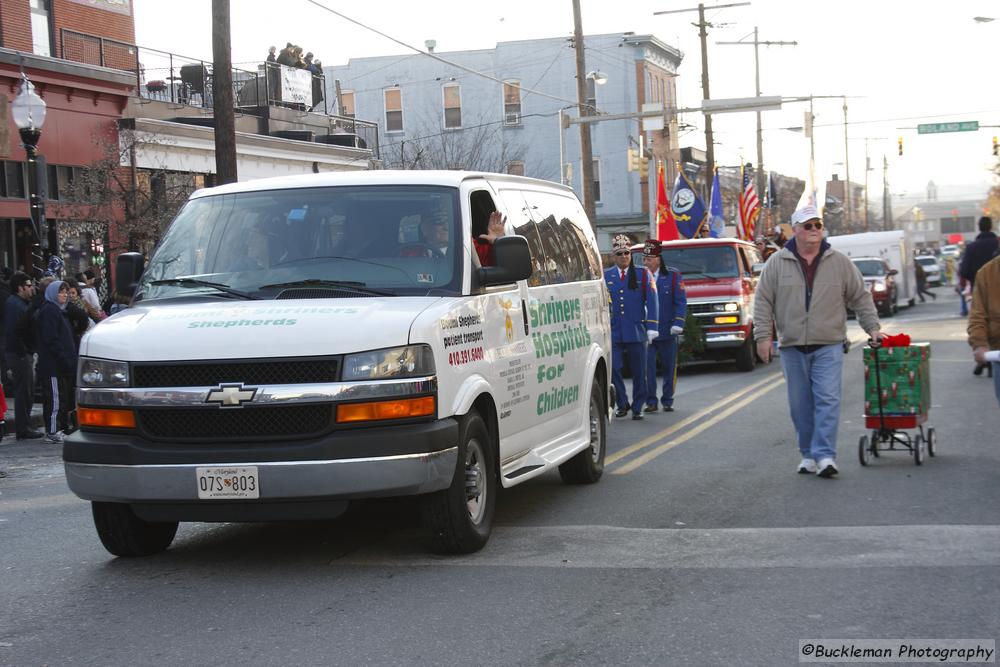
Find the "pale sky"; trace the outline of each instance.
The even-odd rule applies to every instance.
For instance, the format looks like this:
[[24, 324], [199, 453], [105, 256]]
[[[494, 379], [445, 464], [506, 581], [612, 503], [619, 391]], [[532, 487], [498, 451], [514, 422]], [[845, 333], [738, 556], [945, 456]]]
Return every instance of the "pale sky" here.
[[[1000, 134], [1000, 127], [960, 133], [917, 135], [917, 123], [976, 120], [983, 125], [1000, 125], [1000, 89], [993, 71], [1000, 38], [1000, 4], [993, 0], [953, 0], [943, 3], [908, 0], [752, 0], [750, 5], [706, 11], [706, 18], [717, 26], [709, 30], [709, 71], [712, 98], [750, 97], [755, 94], [753, 47], [718, 45], [714, 42], [750, 39], [755, 25], [762, 41], [798, 41], [798, 46], [760, 47], [761, 93], [766, 96], [848, 95], [850, 180], [863, 183], [866, 136], [871, 160], [870, 190], [881, 193], [883, 152], [888, 158], [891, 193], [917, 197], [931, 179], [939, 186], [941, 199], [983, 197], [992, 181], [992, 136]], [[491, 48], [499, 41], [568, 36], [573, 32], [572, 0], [507, 0], [495, 3], [471, 3], [467, 0], [379, 0], [362, 3], [320, 0], [324, 4], [405, 43], [422, 48], [426, 39], [437, 40], [436, 53], [445, 57], [449, 51]], [[351, 58], [412, 53], [398, 44], [348, 22], [306, 0], [231, 0], [233, 61], [249, 69], [266, 56], [267, 47], [290, 41], [312, 51], [327, 66], [344, 64]], [[681, 107], [701, 105], [701, 65], [696, 12], [657, 16], [652, 12], [697, 7], [691, 0], [581, 0], [584, 34], [627, 32], [653, 35], [684, 52], [677, 84]], [[137, 45], [211, 60], [211, 0], [134, 0]], [[765, 169], [805, 178], [809, 147], [803, 136], [780, 128], [802, 125], [806, 103], [785, 103], [781, 110], [763, 113]], [[844, 134], [842, 100], [815, 100], [817, 178], [844, 177]], [[717, 162], [724, 166], [757, 159], [754, 113], [713, 115]], [[704, 148], [704, 132], [693, 131], [681, 137], [682, 144]], [[603, 54], [588, 54], [587, 69], [601, 69]], [[682, 120], [703, 130], [701, 115], [689, 114]], [[897, 156], [898, 136], [904, 137], [904, 156]], [[974, 22], [975, 16], [996, 17], [994, 22]]]

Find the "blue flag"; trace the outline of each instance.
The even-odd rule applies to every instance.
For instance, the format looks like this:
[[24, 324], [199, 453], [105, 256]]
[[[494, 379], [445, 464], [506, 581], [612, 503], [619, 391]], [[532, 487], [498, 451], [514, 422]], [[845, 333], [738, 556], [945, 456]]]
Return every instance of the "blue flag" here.
[[678, 175], [671, 198], [671, 207], [679, 233], [684, 238], [693, 238], [697, 236], [706, 218], [706, 208], [704, 202], [694, 189], [682, 170], [678, 168]]
[[717, 238], [721, 237], [724, 230], [724, 214], [722, 196], [717, 169], [714, 175], [710, 200], [709, 225], [709, 233], [712, 238]]

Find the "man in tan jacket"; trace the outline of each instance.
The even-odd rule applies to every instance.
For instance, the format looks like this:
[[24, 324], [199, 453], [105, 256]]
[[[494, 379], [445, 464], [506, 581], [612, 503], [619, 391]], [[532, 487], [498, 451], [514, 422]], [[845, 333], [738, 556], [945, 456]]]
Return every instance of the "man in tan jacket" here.
[[854, 311], [861, 326], [871, 338], [881, 338], [878, 316], [873, 300], [858, 269], [848, 257], [834, 250], [824, 238], [823, 223], [816, 208], [810, 205], [799, 209], [791, 216], [793, 238], [767, 260], [757, 287], [754, 311], [754, 333], [758, 355], [765, 363], [771, 360], [772, 324], [777, 331], [791, 414], [802, 459], [797, 469], [802, 474], [815, 473], [821, 477], [831, 477], [839, 472], [835, 461], [840, 409], [841, 389], [847, 309]]
[[993, 379], [998, 402], [1000, 402], [1000, 254], [981, 267], [975, 275], [972, 306], [969, 314], [967, 327], [968, 341], [973, 350], [975, 361], [980, 364], [992, 363]]

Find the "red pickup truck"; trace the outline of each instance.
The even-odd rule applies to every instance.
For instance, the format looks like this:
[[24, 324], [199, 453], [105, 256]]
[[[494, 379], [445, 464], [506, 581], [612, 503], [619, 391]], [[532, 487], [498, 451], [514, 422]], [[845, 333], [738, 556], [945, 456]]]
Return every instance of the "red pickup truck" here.
[[712, 238], [662, 242], [662, 255], [666, 265], [680, 270], [686, 290], [688, 312], [697, 317], [705, 333], [705, 349], [702, 358], [718, 360], [735, 360], [737, 371], [750, 372], [756, 365], [756, 352], [753, 337], [753, 310], [755, 290], [763, 264], [761, 256], [754, 244], [732, 238]]

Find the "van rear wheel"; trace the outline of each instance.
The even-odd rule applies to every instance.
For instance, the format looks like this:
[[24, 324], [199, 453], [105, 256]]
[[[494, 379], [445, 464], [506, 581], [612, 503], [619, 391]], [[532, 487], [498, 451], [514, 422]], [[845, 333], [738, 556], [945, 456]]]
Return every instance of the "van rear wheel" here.
[[607, 412], [604, 407], [600, 383], [595, 377], [592, 389], [589, 408], [588, 420], [590, 441], [588, 447], [559, 466], [559, 472], [563, 482], [571, 484], [589, 484], [597, 482], [601, 477], [603, 473], [606, 450], [606, 438]]
[[125, 557], [148, 556], [162, 552], [170, 546], [178, 528], [178, 522], [148, 522], [136, 516], [129, 505], [121, 503], [92, 502], [92, 515], [99, 538], [107, 551], [116, 556]]
[[430, 532], [432, 550], [441, 553], [472, 553], [482, 548], [488, 540], [491, 532], [498, 484], [493, 446], [485, 423], [477, 412], [471, 410], [461, 421], [459, 431], [458, 463], [451, 485], [446, 489], [425, 495], [421, 498], [421, 511], [423, 519]]

